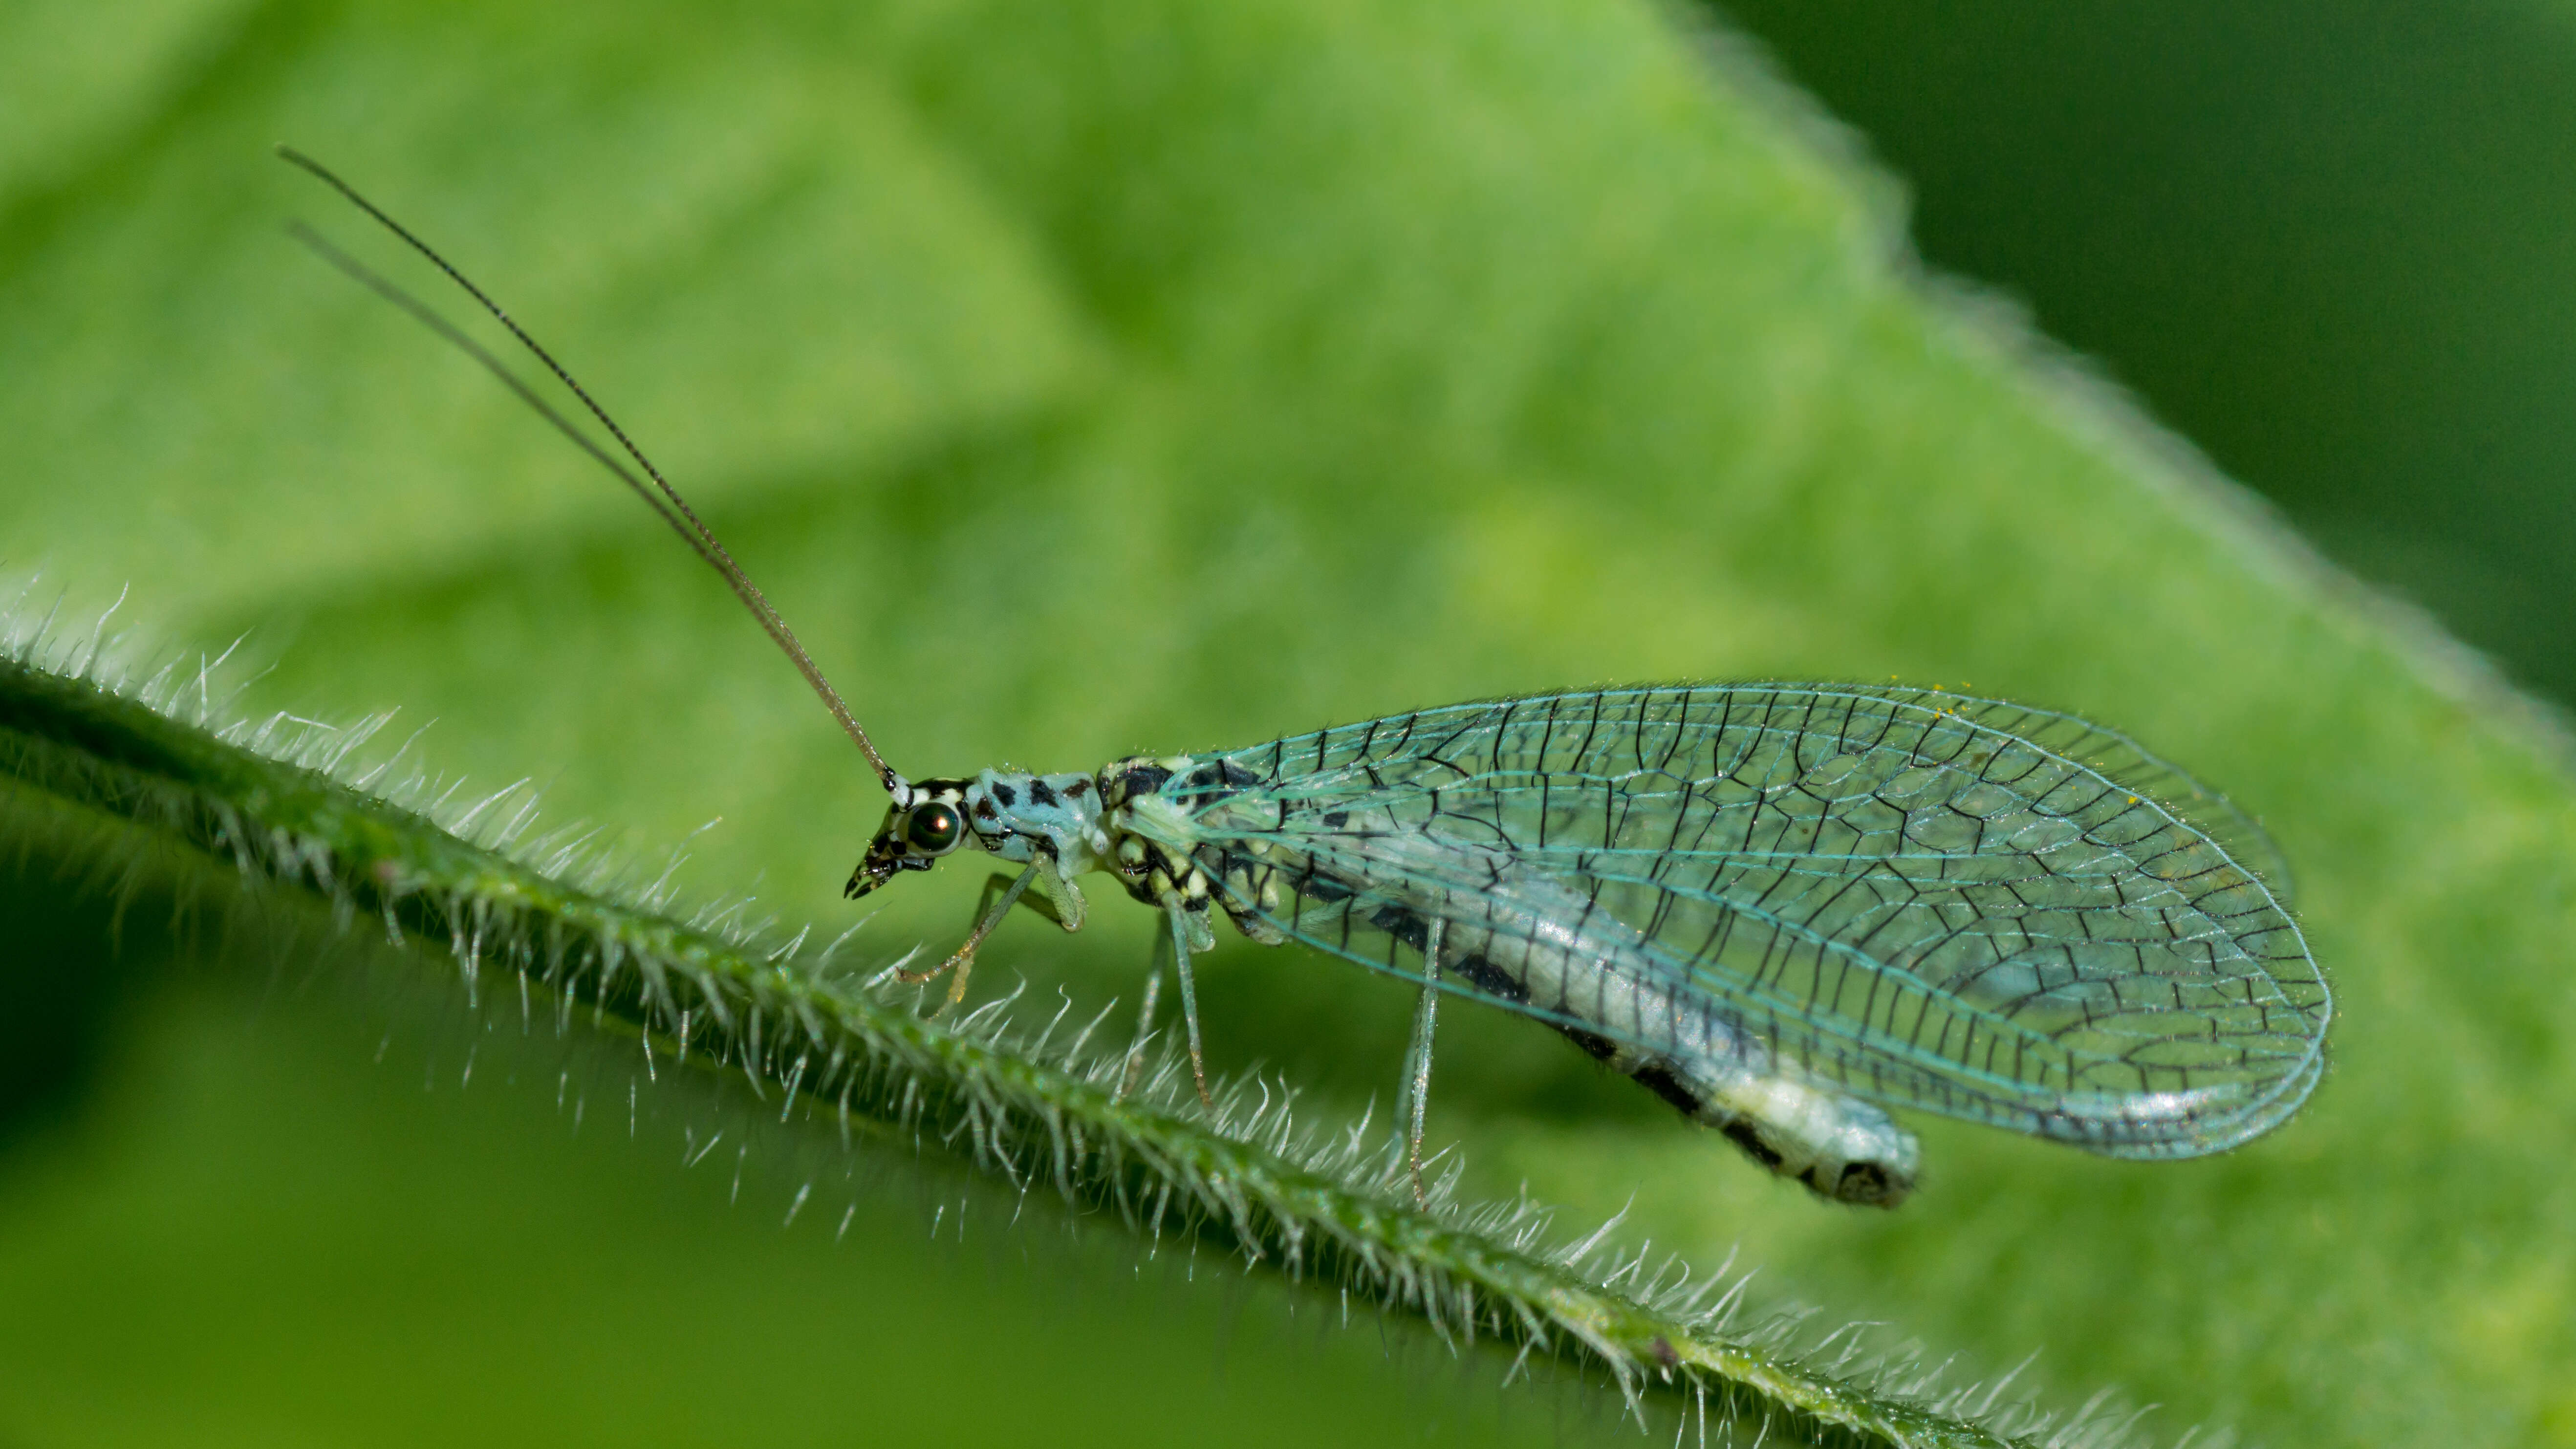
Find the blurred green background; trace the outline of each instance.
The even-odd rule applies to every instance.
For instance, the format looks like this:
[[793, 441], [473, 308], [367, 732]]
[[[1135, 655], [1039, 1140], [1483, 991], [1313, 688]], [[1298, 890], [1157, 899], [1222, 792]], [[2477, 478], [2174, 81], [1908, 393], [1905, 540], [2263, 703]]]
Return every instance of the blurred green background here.
[[2339, 562], [2426, 607], [2524, 683], [2567, 702], [2576, 692], [2576, 435], [2576, 186], [2576, 12], [2561, 4], [2262, 3], [1882, 6], [1740, 0], [1729, 12], [1762, 36], [1789, 71], [1909, 184], [1915, 244], [1932, 264], [2020, 298], [2046, 333], [2089, 357], [2232, 476], [2261, 490]]
[[[0, 555], [63, 590], [80, 629], [131, 583], [123, 618], [192, 655], [250, 631], [246, 712], [404, 712], [391, 734], [468, 792], [537, 776], [553, 819], [594, 821], [649, 874], [695, 828], [685, 886], [839, 928], [838, 885], [882, 803], [792, 675], [659, 527], [464, 363], [285, 241], [290, 216], [398, 262], [266, 146], [313, 149], [445, 246], [572, 362], [686, 486], [908, 770], [1089, 766], [1127, 750], [1231, 743], [1474, 694], [1676, 676], [1906, 677], [2069, 707], [2133, 730], [2264, 817], [2298, 868], [2304, 921], [2340, 992], [2335, 1068], [2299, 1122], [2223, 1160], [2136, 1166], [1928, 1122], [1926, 1190], [1894, 1216], [1825, 1210], [1519, 1022], [1445, 1019], [1433, 1130], [1461, 1144], [1473, 1193], [1534, 1195], [1712, 1265], [1738, 1246], [1763, 1287], [1991, 1375], [2040, 1350], [2021, 1380], [2061, 1406], [2114, 1384], [2169, 1434], [2205, 1420], [2268, 1443], [2576, 1443], [2567, 928], [2576, 912], [2576, 802], [2559, 736], [2428, 632], [2327, 572], [2056, 351], [1904, 259], [1904, 185], [1930, 262], [2004, 291], [2342, 562], [2423, 602], [2530, 685], [2565, 692], [2570, 359], [2567, 171], [2576, 34], [2551, 7], [1745, 7], [1729, 16], [1587, 0], [1501, 3], [525, 7], [24, 1], [0, 12]], [[680, 1155], [748, 1121], [700, 1086], [662, 1083], [621, 1130], [630, 1063], [610, 1049], [475, 1029], [425, 960], [167, 932], [156, 884], [116, 931], [92, 837], [12, 801], [0, 901], [0, 1444], [540, 1441], [1532, 1442], [1633, 1436], [1591, 1394], [1523, 1387], [1307, 1295], [1161, 1256], [912, 1162], [769, 1137], [744, 1165]], [[1319, 959], [1228, 944], [1208, 969], [1203, 1010], [1219, 1065], [1283, 1070], [1326, 1115], [1386, 1095], [1406, 1027], [1403, 998]], [[1133, 987], [1147, 923], [1111, 904], [1079, 939], [1019, 923], [986, 956], [984, 985], [1095, 1005]], [[961, 928], [978, 880], [948, 871], [890, 893], [861, 940], [884, 952]]]

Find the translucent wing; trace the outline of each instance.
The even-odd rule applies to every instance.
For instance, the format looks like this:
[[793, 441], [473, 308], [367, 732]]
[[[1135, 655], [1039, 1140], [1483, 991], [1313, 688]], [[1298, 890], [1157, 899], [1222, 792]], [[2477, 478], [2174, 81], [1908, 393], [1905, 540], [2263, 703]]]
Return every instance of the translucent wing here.
[[1885, 1104], [1930, 1110], [2130, 1157], [2190, 1156], [2234, 1145], [2285, 1120], [2318, 1079], [2331, 995], [2265, 870], [2276, 857], [2250, 821], [2122, 736], [2061, 714], [1930, 691], [1865, 686], [1763, 685], [1613, 690], [1493, 701], [1391, 717], [1210, 757], [1165, 783], [1175, 847], [1196, 852], [1236, 915], [1376, 969], [1416, 975], [1428, 919], [1447, 922], [1444, 985], [1574, 1030], [1673, 1058], [1712, 1052]]

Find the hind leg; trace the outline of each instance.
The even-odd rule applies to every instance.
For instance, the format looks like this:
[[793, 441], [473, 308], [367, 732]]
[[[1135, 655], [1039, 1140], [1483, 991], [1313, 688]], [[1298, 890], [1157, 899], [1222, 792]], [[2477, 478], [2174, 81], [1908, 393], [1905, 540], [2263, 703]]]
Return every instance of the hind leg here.
[[1427, 1101], [1439, 991], [1439, 960], [1444, 922], [1436, 917], [1429, 922], [1424, 955], [1423, 981], [1406, 1059], [1405, 1077], [1399, 1088], [1398, 1111], [1406, 1130], [1406, 1160], [1416, 1205], [1428, 1204], [1422, 1173], [1422, 1148], [1426, 1127]]
[[1207, 1084], [1191, 963], [1193, 944], [1190, 927], [1194, 922], [1203, 936], [1207, 929], [1203, 918], [1194, 917], [1182, 907], [1176, 905], [1167, 909], [1170, 938], [1175, 957], [1188, 1050], [1195, 1084], [1203, 1105], [1213, 1108], [1213, 1100]]

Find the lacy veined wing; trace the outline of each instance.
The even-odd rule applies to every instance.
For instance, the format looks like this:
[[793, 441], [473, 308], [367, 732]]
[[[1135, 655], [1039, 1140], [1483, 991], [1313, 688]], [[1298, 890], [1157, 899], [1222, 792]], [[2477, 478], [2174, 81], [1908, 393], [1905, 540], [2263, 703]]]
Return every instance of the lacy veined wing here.
[[2277, 857], [2250, 821], [2122, 736], [2062, 714], [1934, 691], [1872, 686], [1759, 684], [1618, 689], [1505, 699], [1389, 717], [1212, 756], [1161, 786], [1187, 828], [1162, 842], [1199, 860], [1237, 916], [1371, 968], [1419, 980], [1433, 921], [1441, 923], [1439, 985], [1551, 1023], [1670, 1096], [1770, 1079], [1991, 1124], [2125, 1158], [2184, 1157], [2225, 1149], [2281, 1123], [2320, 1076], [2331, 995], [2273, 879]]

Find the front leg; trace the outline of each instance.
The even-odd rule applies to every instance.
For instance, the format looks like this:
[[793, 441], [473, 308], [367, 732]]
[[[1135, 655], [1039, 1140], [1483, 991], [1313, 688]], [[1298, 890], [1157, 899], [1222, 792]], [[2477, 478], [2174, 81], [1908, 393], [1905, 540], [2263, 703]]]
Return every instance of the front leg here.
[[1040, 858], [1016, 875], [997, 872], [989, 877], [977, 910], [976, 921], [966, 942], [940, 965], [920, 971], [896, 969], [896, 978], [910, 985], [926, 982], [945, 972], [954, 973], [945, 1002], [934, 1015], [943, 1014], [963, 1000], [977, 949], [1014, 904], [1027, 900], [1035, 910], [1071, 930], [1079, 925], [1078, 895], [1074, 896], [1078, 909], [1069, 922], [1056, 908], [1058, 902], [1044, 898], [1031, 900], [1028, 892], [1044, 876], [1064, 884], [1050, 863]]

